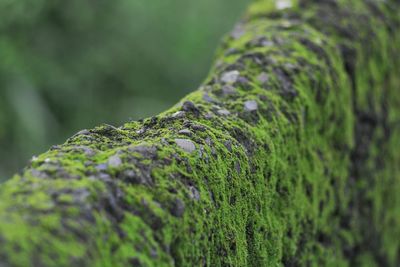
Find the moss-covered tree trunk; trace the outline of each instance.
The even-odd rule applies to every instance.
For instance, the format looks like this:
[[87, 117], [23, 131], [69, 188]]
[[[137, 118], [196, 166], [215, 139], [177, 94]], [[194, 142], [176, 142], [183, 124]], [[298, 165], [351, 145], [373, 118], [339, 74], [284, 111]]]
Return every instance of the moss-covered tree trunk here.
[[316, 266], [400, 266], [400, 65], [400, 5], [398, 1], [349, 0], [293, 1], [286, 0], [254, 2], [245, 17], [225, 39], [219, 51], [214, 68], [200, 89], [184, 98], [179, 104], [158, 116], [137, 122], [129, 122], [118, 128], [106, 125], [80, 132], [66, 142], [33, 159], [23, 171], [0, 187], [0, 266]]

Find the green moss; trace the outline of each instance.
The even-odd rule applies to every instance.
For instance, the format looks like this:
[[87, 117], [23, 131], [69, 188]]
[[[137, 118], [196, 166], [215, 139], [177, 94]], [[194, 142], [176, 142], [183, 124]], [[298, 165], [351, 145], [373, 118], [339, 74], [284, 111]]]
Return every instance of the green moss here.
[[231, 36], [226, 37], [218, 53], [216, 64], [199, 90], [187, 96], [177, 105], [155, 117], [136, 122], [129, 122], [118, 128], [106, 125], [80, 132], [65, 143], [34, 159], [27, 168], [0, 188], [0, 263], [12, 266], [319, 266], [395, 266], [399, 264], [400, 205], [395, 196], [400, 189], [399, 170], [400, 156], [396, 149], [400, 144], [398, 121], [399, 117], [400, 96], [396, 91], [400, 81], [396, 71], [400, 64], [396, 57], [400, 41], [398, 31], [399, 20], [395, 13], [400, 7], [393, 3], [367, 3], [362, 1], [314, 4], [310, 1], [300, 1], [289, 10], [270, 10], [271, 1], [260, 1], [251, 7], [248, 14]]

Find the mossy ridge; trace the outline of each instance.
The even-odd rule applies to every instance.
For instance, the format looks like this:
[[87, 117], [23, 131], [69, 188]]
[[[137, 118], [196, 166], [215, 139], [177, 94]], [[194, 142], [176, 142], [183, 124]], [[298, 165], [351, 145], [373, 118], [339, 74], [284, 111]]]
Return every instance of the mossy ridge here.
[[[394, 90], [400, 83], [395, 71], [399, 63], [395, 57], [400, 41], [398, 32], [399, 20], [395, 15], [400, 6], [393, 2], [381, 3], [358, 1], [347, 2], [326, 1], [316, 4], [311, 1], [299, 1], [293, 9], [251, 13], [225, 40], [218, 54], [217, 61], [208, 78], [199, 90], [189, 95], [173, 108], [155, 117], [116, 128], [108, 125], [82, 131], [63, 144], [33, 159], [29, 167], [0, 188], [0, 262], [6, 266], [200, 266], [372, 266], [376, 265], [395, 266], [399, 263], [399, 241], [394, 233], [399, 233], [399, 202], [396, 196], [400, 186], [399, 175], [400, 156], [396, 150], [399, 145], [399, 97]], [[360, 34], [349, 35], [348, 28]]]

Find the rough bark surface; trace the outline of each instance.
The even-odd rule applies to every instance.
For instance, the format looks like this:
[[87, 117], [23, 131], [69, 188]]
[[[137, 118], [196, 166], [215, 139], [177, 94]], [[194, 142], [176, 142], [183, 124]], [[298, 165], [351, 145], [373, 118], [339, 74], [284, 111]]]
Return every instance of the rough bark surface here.
[[400, 4], [396, 1], [301, 0], [297, 1], [255, 1], [245, 17], [225, 39], [219, 51], [215, 65], [200, 89], [184, 98], [178, 105], [157, 116], [141, 121], [129, 122], [118, 128], [106, 125], [79, 132], [64, 143], [33, 159], [23, 171], [0, 187], [0, 266], [400, 266], [400, 92], [399, 68], [400, 64]]

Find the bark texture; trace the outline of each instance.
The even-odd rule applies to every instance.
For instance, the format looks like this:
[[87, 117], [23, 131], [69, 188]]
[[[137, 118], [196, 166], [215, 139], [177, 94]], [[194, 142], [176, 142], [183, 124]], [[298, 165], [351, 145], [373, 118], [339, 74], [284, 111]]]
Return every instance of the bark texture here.
[[202, 86], [166, 112], [142, 121], [129, 122], [118, 128], [106, 125], [79, 132], [64, 143], [33, 159], [23, 171], [0, 187], [0, 266], [394, 266], [400, 266], [400, 81], [398, 73], [400, 65], [400, 5], [398, 1], [346, 0], [296, 1], [255, 1], [244, 18], [224, 40], [218, 52], [216, 63]]

